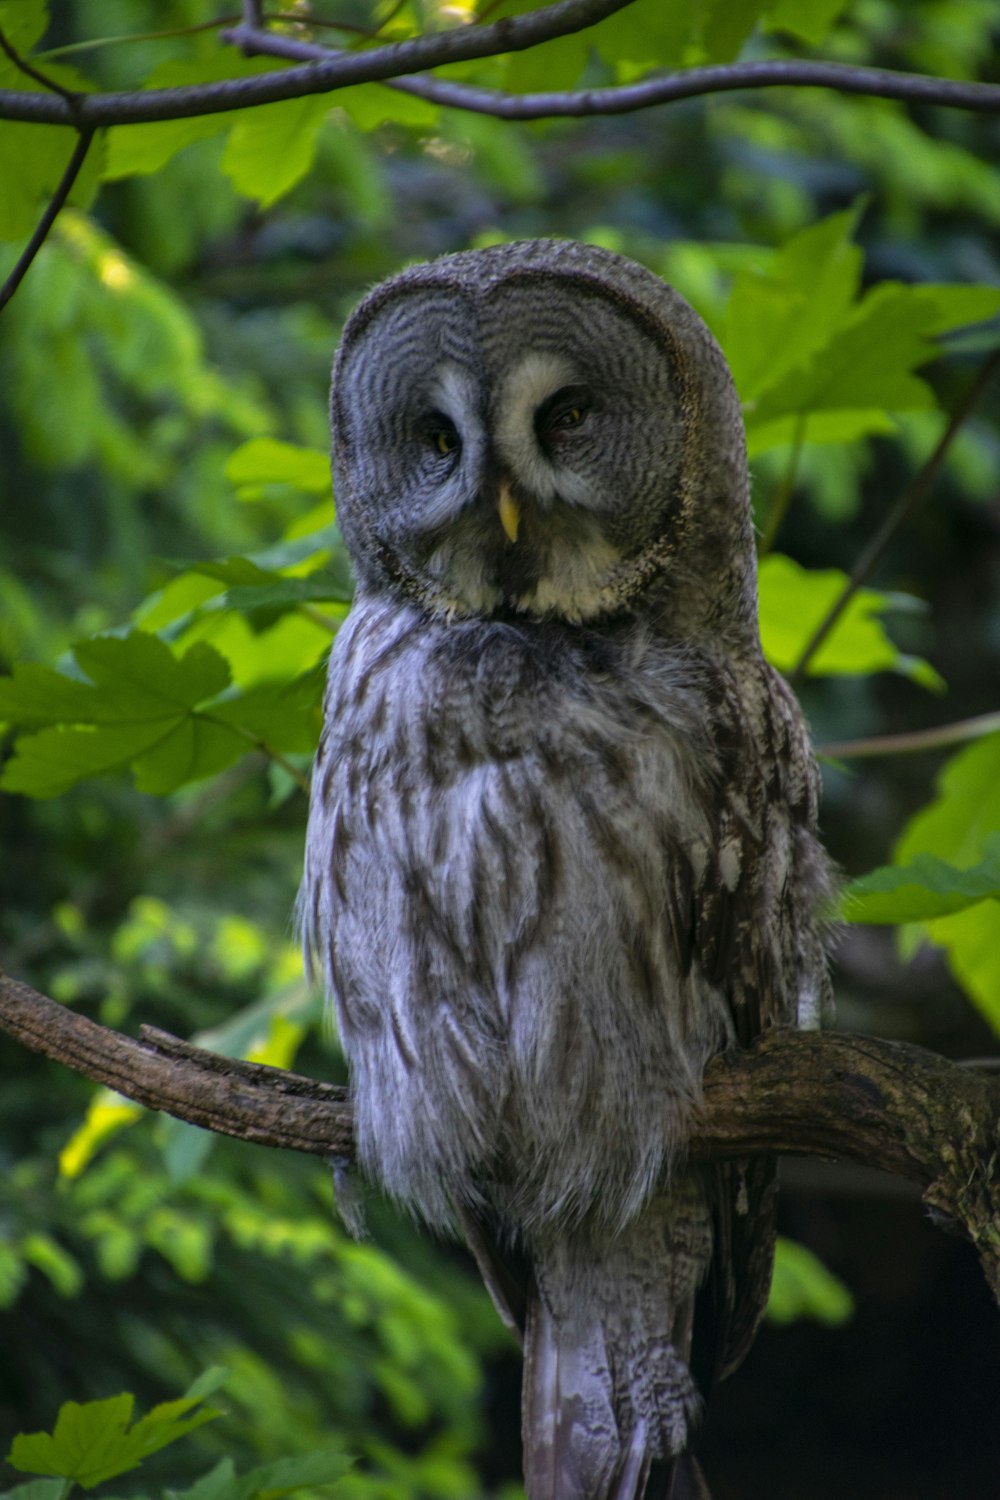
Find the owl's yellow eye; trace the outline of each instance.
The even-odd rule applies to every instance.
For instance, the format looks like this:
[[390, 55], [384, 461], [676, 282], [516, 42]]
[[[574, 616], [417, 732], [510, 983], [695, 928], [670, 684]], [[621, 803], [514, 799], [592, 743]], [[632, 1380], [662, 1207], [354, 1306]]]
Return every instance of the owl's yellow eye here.
[[420, 422], [418, 430], [422, 440], [428, 444], [436, 454], [446, 458], [454, 454], [461, 448], [461, 437], [452, 419], [442, 411], [430, 411]]
[[553, 393], [538, 409], [535, 416], [535, 428], [539, 438], [543, 440], [550, 435], [577, 427], [584, 421], [593, 404], [590, 392], [585, 386], [566, 386]]
[[554, 420], [552, 426], [561, 428], [575, 425], [581, 421], [583, 416], [583, 409], [579, 406], [574, 406], [559, 414]]

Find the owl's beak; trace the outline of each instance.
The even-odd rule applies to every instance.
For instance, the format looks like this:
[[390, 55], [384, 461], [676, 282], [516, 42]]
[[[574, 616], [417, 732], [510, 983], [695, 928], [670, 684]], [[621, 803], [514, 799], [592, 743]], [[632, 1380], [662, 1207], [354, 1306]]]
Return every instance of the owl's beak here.
[[508, 540], [512, 543], [516, 542], [518, 534], [520, 519], [520, 508], [507, 483], [502, 482], [499, 489], [498, 508], [500, 521]]

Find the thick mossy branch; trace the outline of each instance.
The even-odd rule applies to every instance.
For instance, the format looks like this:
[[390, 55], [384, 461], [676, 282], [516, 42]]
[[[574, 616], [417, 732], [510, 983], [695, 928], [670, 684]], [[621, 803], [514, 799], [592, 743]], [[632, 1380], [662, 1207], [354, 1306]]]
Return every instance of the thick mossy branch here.
[[[917, 1046], [857, 1035], [771, 1030], [749, 1049], [717, 1056], [706, 1070], [703, 1102], [694, 1121], [690, 1150], [695, 1158], [740, 1157], [779, 1152], [846, 1159], [882, 1169], [916, 1183], [933, 1212], [961, 1230], [975, 1243], [993, 1294], [1000, 1302], [1000, 1077], [949, 1061]], [[0, 1028], [29, 1047], [151, 1108], [229, 1136], [324, 1157], [353, 1156], [352, 1108], [345, 1089], [270, 1067], [224, 1058], [147, 1027], [137, 1041], [87, 1019], [18, 982], [0, 974]]]

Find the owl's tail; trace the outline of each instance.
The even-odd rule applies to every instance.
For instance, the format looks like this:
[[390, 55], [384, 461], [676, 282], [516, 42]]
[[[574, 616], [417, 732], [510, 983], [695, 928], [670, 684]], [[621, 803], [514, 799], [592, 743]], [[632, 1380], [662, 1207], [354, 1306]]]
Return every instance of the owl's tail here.
[[591, 1237], [576, 1233], [534, 1248], [534, 1285], [527, 1310], [523, 1399], [525, 1475], [528, 1500], [710, 1500], [699, 1468], [686, 1449], [689, 1432], [699, 1418], [701, 1401], [687, 1365], [694, 1294], [708, 1260], [711, 1238], [707, 1211], [699, 1194], [678, 1194], [652, 1202], [627, 1229], [598, 1247]]

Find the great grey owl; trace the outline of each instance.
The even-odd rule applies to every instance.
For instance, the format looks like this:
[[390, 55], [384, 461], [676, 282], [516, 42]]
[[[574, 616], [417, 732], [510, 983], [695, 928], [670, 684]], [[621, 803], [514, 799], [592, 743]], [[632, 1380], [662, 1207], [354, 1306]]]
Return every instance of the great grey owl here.
[[827, 987], [819, 907], [828, 879], [816, 836], [817, 777], [802, 718], [789, 691], [760, 655], [754, 557], [741, 412], [725, 359], [697, 314], [655, 275], [616, 254], [575, 243], [538, 240], [448, 256], [407, 270], [371, 291], [348, 321], [335, 366], [332, 411], [337, 519], [356, 568], [357, 599], [334, 645], [313, 785], [300, 913], [309, 950], [322, 966], [352, 1070], [360, 1158], [375, 1178], [433, 1225], [463, 1231], [501, 1314], [524, 1344], [524, 1469], [530, 1500], [633, 1500], [708, 1493], [689, 1449], [701, 1403], [698, 1386], [732, 1370], [749, 1346], [767, 1296], [773, 1241], [773, 1164], [760, 1160], [703, 1170], [684, 1164], [686, 1126], [707, 1059], [774, 1023], [811, 1024]]

